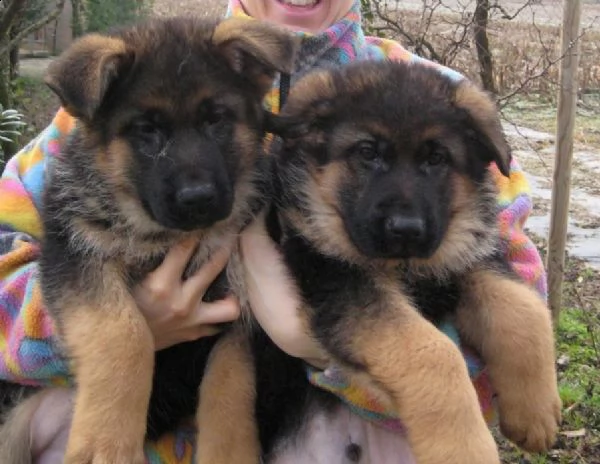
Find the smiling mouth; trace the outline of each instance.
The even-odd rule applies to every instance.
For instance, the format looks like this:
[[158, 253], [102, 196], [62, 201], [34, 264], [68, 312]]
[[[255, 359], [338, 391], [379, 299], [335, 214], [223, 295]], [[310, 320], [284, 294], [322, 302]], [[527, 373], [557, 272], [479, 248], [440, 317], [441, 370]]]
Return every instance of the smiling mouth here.
[[304, 8], [308, 8], [316, 6], [319, 2], [321, 0], [276, 0], [280, 3], [287, 6]]

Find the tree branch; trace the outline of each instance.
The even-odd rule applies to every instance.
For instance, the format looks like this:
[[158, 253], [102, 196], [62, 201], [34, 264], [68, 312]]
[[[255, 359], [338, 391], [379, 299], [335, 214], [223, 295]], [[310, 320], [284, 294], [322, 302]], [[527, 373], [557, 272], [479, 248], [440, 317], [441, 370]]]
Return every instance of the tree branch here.
[[513, 14], [508, 13], [506, 9], [496, 2], [490, 6], [490, 11], [494, 9], [500, 11], [502, 15], [501, 18], [507, 20], [512, 20], [516, 18], [524, 9], [530, 6], [532, 2], [531, 0], [527, 0], [524, 4], [517, 9]]
[[14, 19], [25, 9], [26, 5], [26, 0], [14, 0], [10, 2], [4, 12], [0, 18], [0, 40], [4, 37], [8, 35], [10, 27], [13, 23]]
[[[540, 71], [535, 74], [530, 75], [524, 80], [519, 83], [518, 87], [511, 92], [497, 99], [497, 103], [500, 109], [508, 104], [511, 99], [522, 92], [530, 82], [540, 78], [546, 74], [548, 70], [565, 58], [566, 54], [570, 51], [583, 36], [583, 33], [580, 33], [569, 47], [569, 49], [555, 59], [548, 59], [547, 63]], [[537, 68], [537, 65], [533, 68]]]
[[0, 50], [0, 54], [4, 54], [14, 47], [29, 34], [41, 28], [57, 18], [62, 11], [66, 0], [57, 0], [54, 10], [46, 15], [46, 16], [31, 24], [20, 31], [5, 45]]
[[[426, 40], [425, 35], [429, 26], [429, 21], [426, 25], [425, 29], [419, 37], [415, 37], [408, 33], [401, 23], [391, 18], [387, 13], [382, 11], [381, 6], [381, 0], [374, 0], [375, 11], [378, 18], [388, 25], [389, 30], [393, 31], [402, 36], [408, 41], [410, 46], [415, 47], [416, 54], [421, 55], [423, 51], [427, 51], [430, 58], [435, 61], [443, 63], [443, 58], [436, 51], [434, 46], [430, 42]], [[385, 30], [385, 28], [379, 27], [374, 30]]]

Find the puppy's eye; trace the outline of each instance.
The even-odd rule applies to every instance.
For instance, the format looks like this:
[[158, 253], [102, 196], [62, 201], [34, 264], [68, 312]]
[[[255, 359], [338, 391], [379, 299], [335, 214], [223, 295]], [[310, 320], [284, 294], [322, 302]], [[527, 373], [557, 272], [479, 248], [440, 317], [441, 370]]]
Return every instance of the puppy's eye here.
[[379, 157], [379, 153], [377, 149], [375, 142], [369, 141], [363, 141], [358, 144], [356, 148], [357, 153], [363, 161], [371, 162], [375, 160]]
[[223, 105], [217, 104], [213, 102], [205, 102], [200, 109], [200, 118], [202, 123], [206, 124], [210, 126], [219, 124], [226, 120], [230, 116], [230, 112], [229, 108]]
[[141, 118], [133, 122], [132, 127], [138, 134], [143, 135], [151, 135], [155, 133], [159, 130], [156, 124], [153, 122], [144, 118]]
[[446, 150], [439, 149], [435, 149], [429, 156], [427, 160], [427, 163], [432, 166], [435, 166], [446, 162], [448, 158], [448, 154]]
[[425, 145], [424, 149], [425, 153], [425, 164], [428, 166], [436, 166], [447, 163], [450, 157], [450, 154], [447, 148], [437, 143], [433, 142], [430, 142]]
[[222, 106], [215, 106], [212, 111], [207, 114], [207, 122], [210, 124], [216, 124], [224, 120], [228, 113], [228, 109]]
[[131, 127], [136, 134], [143, 136], [149, 136], [154, 135], [163, 131], [164, 124], [162, 116], [158, 113], [154, 112], [148, 112], [132, 121]]

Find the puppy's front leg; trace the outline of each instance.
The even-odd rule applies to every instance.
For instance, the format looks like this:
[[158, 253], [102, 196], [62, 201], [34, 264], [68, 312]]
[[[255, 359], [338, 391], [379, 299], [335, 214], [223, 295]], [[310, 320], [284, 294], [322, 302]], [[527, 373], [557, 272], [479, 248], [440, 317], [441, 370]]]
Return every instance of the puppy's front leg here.
[[491, 382], [498, 396], [501, 429], [506, 436], [529, 451], [543, 451], [551, 447], [555, 440], [561, 415], [561, 401], [558, 395], [553, 332], [550, 312], [542, 300], [534, 291], [518, 280], [491, 270], [479, 270], [469, 276], [464, 285], [463, 299], [457, 312], [458, 329], [468, 342], [481, 353], [489, 371]]
[[74, 363], [77, 386], [73, 420], [68, 442], [65, 463], [70, 464], [140, 464], [144, 462], [143, 446], [146, 429], [147, 412], [152, 381], [154, 354], [154, 344], [152, 334], [125, 285], [119, 278], [117, 272], [103, 272], [102, 291], [65, 293], [62, 302], [57, 303], [61, 310], [58, 318], [64, 341]]
[[497, 448], [481, 413], [475, 390], [469, 378], [465, 362], [460, 352], [450, 339], [423, 318], [405, 297], [390, 286], [384, 294], [394, 296], [348, 313], [352, 320], [341, 321], [334, 330], [333, 345], [329, 345], [341, 359], [345, 359], [356, 369], [367, 372], [376, 383], [391, 396], [401, 419], [406, 426], [409, 441], [418, 464], [496, 464], [500, 463]]
[[198, 429], [196, 457], [196, 464], [258, 464], [262, 458], [255, 412], [255, 376], [254, 363], [247, 337], [242, 327], [237, 326], [222, 336], [213, 349], [200, 387], [199, 403], [196, 420]]

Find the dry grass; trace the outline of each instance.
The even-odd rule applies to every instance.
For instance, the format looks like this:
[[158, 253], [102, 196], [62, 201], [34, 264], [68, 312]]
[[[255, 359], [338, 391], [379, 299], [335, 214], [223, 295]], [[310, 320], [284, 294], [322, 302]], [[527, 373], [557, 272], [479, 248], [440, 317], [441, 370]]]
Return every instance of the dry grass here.
[[[492, 20], [488, 29], [488, 33], [494, 64], [496, 89], [501, 97], [517, 92], [521, 96], [531, 94], [538, 94], [553, 100], [557, 93], [559, 78], [559, 61], [561, 56], [560, 27], [547, 21], [543, 24], [516, 20]], [[454, 12], [425, 18], [421, 12], [402, 10], [388, 10], [388, 14], [406, 31], [414, 37], [426, 30], [424, 37], [438, 51], [447, 49], [456, 41], [462, 41], [457, 53], [445, 56], [447, 65], [462, 72], [473, 80], [479, 80], [479, 69], [474, 45], [469, 34], [461, 39], [464, 29], [460, 24], [471, 20]], [[580, 49], [579, 84], [581, 93], [600, 92], [600, 65], [598, 58], [600, 51], [600, 10], [596, 21], [590, 19], [591, 26], [583, 28], [579, 42]], [[405, 43], [401, 35], [387, 28], [383, 33]], [[377, 21], [372, 25], [376, 28], [382, 26], [381, 22]]]
[[[534, 129], [550, 133], [555, 133], [556, 103], [559, 86], [559, 73], [561, 53], [560, 26], [562, 10], [561, 4], [555, 0], [543, 0], [539, 3], [524, 10], [515, 19], [508, 21], [492, 16], [488, 29], [491, 50], [493, 55], [495, 84], [503, 114], [509, 121]], [[470, 29], [463, 27], [471, 22], [470, 11], [452, 0], [446, 0], [439, 5], [435, 1], [427, 0], [427, 4], [437, 8], [430, 17], [422, 11], [424, 0], [404, 0], [397, 3], [399, 9], [393, 9], [394, 3], [384, 12], [396, 24], [392, 28], [376, 16], [373, 22], [366, 26], [376, 33], [399, 40], [410, 48], [409, 41], [399, 32], [400, 28], [413, 37], [421, 37], [430, 44], [444, 60], [444, 64], [458, 70], [473, 80], [479, 81], [479, 67]], [[600, 43], [600, 4], [586, 3], [583, 12], [583, 24], [579, 41], [578, 104], [575, 132], [575, 142], [600, 148]], [[502, 4], [514, 13], [521, 1], [502, 0]]]

